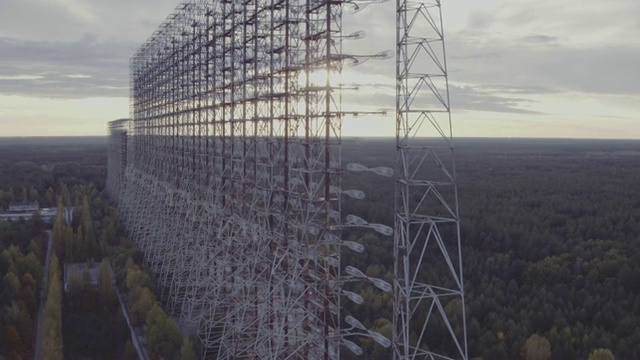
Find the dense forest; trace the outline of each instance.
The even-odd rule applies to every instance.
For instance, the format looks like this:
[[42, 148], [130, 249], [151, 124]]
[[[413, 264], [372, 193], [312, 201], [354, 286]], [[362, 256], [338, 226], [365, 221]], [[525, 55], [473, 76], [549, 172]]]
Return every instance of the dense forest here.
[[[132, 343], [117, 295], [116, 282], [112, 275], [118, 274], [117, 286], [123, 290], [125, 303], [138, 336], [145, 344], [147, 359], [194, 359], [196, 355], [192, 340], [180, 333], [175, 322], [166, 314], [155, 297], [152, 276], [142, 265], [142, 252], [128, 241], [118, 221], [116, 211], [107, 200], [103, 191], [106, 175], [106, 138], [28, 138], [24, 139], [0, 139], [0, 210], [7, 208], [11, 202], [36, 201], [43, 207], [58, 207], [58, 214], [53, 224], [44, 224], [37, 215], [31, 221], [0, 222], [0, 276], [3, 280], [0, 290], [0, 359], [18, 360], [35, 358], [60, 359], [139, 359]], [[52, 250], [47, 287], [41, 300], [39, 295], [42, 287], [47, 241], [46, 228], [51, 231]], [[36, 335], [38, 312], [42, 312], [41, 354], [36, 349], [38, 342]], [[73, 208], [73, 222], [65, 223], [62, 215], [63, 206]], [[68, 288], [63, 290], [64, 278], [68, 280]], [[97, 280], [89, 273], [96, 270]], [[37, 306], [42, 300], [43, 305], [39, 311]], [[118, 267], [112, 271], [112, 262]]]
[[[101, 229], [100, 221], [94, 222], [94, 216], [103, 219], [106, 204], [95, 184], [103, 188], [106, 169], [104, 138], [100, 142], [89, 139], [25, 139], [21, 142], [14, 139], [0, 139], [0, 210], [13, 202], [36, 201], [43, 207], [58, 207], [58, 215], [55, 224], [44, 224], [36, 214], [30, 221], [0, 222], [0, 276], [3, 280], [1, 295], [0, 322], [3, 336], [0, 336], [0, 357], [14, 360], [35, 358], [62, 359], [84, 358], [88, 355], [97, 358], [111, 359], [123, 350], [127, 336], [124, 321], [112, 294], [108, 261], [103, 263], [98, 284], [92, 284], [87, 273], [72, 274], [70, 291], [63, 291], [64, 263], [101, 260], [101, 242], [94, 230]], [[48, 242], [47, 229], [51, 231], [52, 251], [47, 284], [44, 276]], [[62, 217], [62, 206], [74, 208], [74, 221], [66, 225]], [[42, 338], [36, 338], [39, 317], [41, 317]]]
[[0, 336], [0, 358], [15, 359], [27, 359], [33, 357], [36, 326], [43, 274], [44, 254], [44, 242], [46, 238], [42, 222], [37, 218], [32, 221], [14, 224], [7, 222], [0, 222], [0, 277], [1, 281], [0, 292], [0, 328], [2, 332]]
[[[466, 310], [470, 357], [489, 359], [607, 359], [610, 354], [622, 360], [640, 358], [640, 233], [640, 141], [458, 139], [456, 146], [464, 266]], [[118, 282], [126, 292], [136, 323], [142, 327], [150, 313], [154, 323], [165, 322], [168, 329], [173, 328], [154, 306], [153, 285], [146, 277], [140, 252], [124, 240], [115, 216], [103, 196], [106, 164], [106, 144], [104, 140], [75, 143], [61, 141], [0, 144], [0, 208], [6, 208], [11, 200], [37, 200], [43, 205], [54, 205], [57, 198], [77, 208], [70, 239], [77, 238], [78, 228], [83, 228], [83, 199], [88, 196], [92, 203], [91, 216], [97, 224], [96, 240], [115, 246], [112, 251]], [[3, 311], [21, 312], [20, 308], [11, 308], [15, 298], [30, 291], [39, 292], [41, 267], [33, 265], [34, 281], [24, 278], [24, 258], [43, 263], [42, 236], [26, 223], [9, 225], [0, 223], [1, 275], [5, 277], [2, 291]], [[370, 222], [393, 225], [393, 179], [344, 173], [343, 187], [361, 190], [367, 194], [367, 201], [343, 201], [343, 214], [355, 214]], [[343, 260], [373, 276], [392, 281], [392, 239], [373, 232], [352, 231], [344, 235], [365, 245], [365, 253], [344, 252]], [[345, 302], [346, 309], [369, 328], [391, 337], [391, 295], [365, 285], [357, 289], [366, 301], [361, 306]], [[343, 163], [356, 162], [369, 166], [394, 166], [395, 145], [390, 139], [346, 139], [343, 146]], [[387, 359], [390, 353], [369, 339], [360, 339], [360, 345], [366, 350], [362, 358]], [[8, 355], [7, 339], [0, 343], [2, 357]], [[174, 333], [174, 355], [180, 347], [180, 337]], [[5, 339], [9, 317], [3, 316]], [[100, 253], [104, 247], [87, 251]]]
[[[469, 348], [469, 356], [493, 359], [528, 358], [525, 344], [538, 340], [549, 347], [549, 356], [553, 359], [585, 359], [596, 349], [610, 349], [617, 359], [640, 359], [640, 293], [640, 197], [640, 141], [570, 140], [554, 140], [458, 139], [457, 157]], [[393, 225], [393, 180], [385, 178], [353, 176], [346, 174], [343, 185], [347, 188], [356, 188], [368, 194], [369, 202], [344, 202], [344, 214], [354, 213], [369, 221]], [[357, 235], [368, 248], [364, 254], [345, 253], [348, 263], [367, 271], [368, 275], [390, 279], [392, 268], [392, 241], [375, 233]], [[388, 140], [360, 140], [345, 143], [344, 162], [356, 161], [367, 166], [394, 166], [394, 145]], [[389, 331], [387, 319], [391, 319], [391, 298], [369, 288], [364, 289], [365, 304], [352, 309], [367, 325], [384, 333]], [[369, 347], [369, 357], [388, 358], [389, 352], [376, 347]]]
[[77, 186], [83, 184], [93, 184], [98, 191], [103, 191], [106, 173], [106, 138], [0, 138], [0, 210], [7, 208], [12, 201], [38, 201], [41, 207], [56, 207], [55, 193], [62, 184], [70, 190]]

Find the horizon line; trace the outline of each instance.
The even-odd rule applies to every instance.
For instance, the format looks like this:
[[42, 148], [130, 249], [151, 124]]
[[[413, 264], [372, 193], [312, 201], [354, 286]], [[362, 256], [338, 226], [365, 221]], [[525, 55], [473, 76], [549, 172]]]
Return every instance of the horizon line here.
[[[508, 136], [454, 136], [452, 140], [461, 139], [491, 139], [514, 140], [599, 140], [640, 141], [640, 138], [594, 137], [559, 137], [555, 136], [543, 137], [530, 137]], [[0, 139], [45, 139], [68, 138], [108, 138], [110, 134], [105, 134], [103, 135], [22, 135], [8, 136], [0, 135]], [[378, 136], [356, 135], [350, 135], [348, 136], [342, 136], [342, 139], [394, 139], [396, 136]], [[427, 139], [431, 138], [440, 139], [439, 137], [416, 137], [419, 139]]]

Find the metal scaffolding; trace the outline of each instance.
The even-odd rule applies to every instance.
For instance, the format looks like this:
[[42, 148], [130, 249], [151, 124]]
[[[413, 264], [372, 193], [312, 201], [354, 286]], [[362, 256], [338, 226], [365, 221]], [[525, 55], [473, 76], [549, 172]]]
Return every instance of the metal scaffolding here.
[[[131, 119], [110, 122], [108, 193], [117, 203], [128, 235], [144, 250], [146, 264], [153, 271], [163, 303], [184, 330], [198, 335], [206, 358], [227, 359], [252, 358], [339, 359], [341, 344], [357, 355], [363, 351], [349, 338], [367, 336], [384, 346], [392, 345], [395, 359], [467, 359], [466, 331], [458, 207], [446, 60], [440, 1], [397, 1], [396, 93], [396, 199], [395, 230], [341, 211], [342, 200], [364, 200], [365, 194], [356, 189], [342, 190], [341, 175], [345, 170], [394, 177], [394, 169], [341, 163], [342, 85], [340, 78], [343, 61], [359, 62], [364, 56], [342, 54], [342, 41], [361, 38], [359, 33], [343, 36], [341, 30], [343, 6], [365, 6], [367, 1], [303, 0], [199, 0], [180, 4], [131, 59]], [[363, 245], [342, 239], [342, 230], [352, 227], [368, 228], [394, 238], [394, 286], [341, 263], [341, 250], [363, 252]], [[341, 301], [363, 302], [363, 298], [342, 285], [352, 281], [369, 281], [382, 291], [394, 291], [393, 341], [369, 330], [342, 310]]]
[[[163, 304], [184, 330], [198, 334], [207, 358], [226, 359], [339, 359], [341, 344], [357, 354], [363, 350], [347, 338], [367, 335], [386, 347], [392, 343], [381, 335], [366, 329], [359, 321], [341, 312], [343, 298], [362, 304], [361, 296], [343, 289], [343, 282], [368, 280], [384, 291], [391, 291], [391, 285], [380, 279], [369, 278], [353, 267], [340, 268], [342, 248], [362, 252], [363, 246], [343, 239], [341, 233], [347, 227], [367, 227], [391, 236], [393, 229], [348, 215], [343, 223], [342, 198], [364, 199], [362, 191], [342, 189], [341, 130], [342, 120], [340, 75], [343, 61], [357, 58], [342, 53], [342, 6], [350, 2], [330, 0], [198, 0], [180, 4], [131, 59], [131, 110], [126, 169], [123, 178], [111, 161], [122, 158], [116, 147], [124, 130], [111, 128], [108, 188], [111, 196], [118, 200], [120, 216], [130, 237], [145, 253], [145, 263], [153, 271]], [[377, 168], [372, 171], [391, 177], [393, 169]], [[346, 170], [365, 171], [361, 165], [349, 164]]]
[[108, 169], [106, 185], [106, 190], [109, 197], [115, 200], [119, 199], [127, 164], [127, 131], [129, 119], [119, 119], [108, 123], [109, 138], [108, 155]]
[[393, 347], [393, 359], [467, 359], [467, 349], [458, 200], [455, 171], [446, 57], [440, 0], [419, 1], [397, 0], [396, 97], [396, 139], [397, 143], [395, 205]]

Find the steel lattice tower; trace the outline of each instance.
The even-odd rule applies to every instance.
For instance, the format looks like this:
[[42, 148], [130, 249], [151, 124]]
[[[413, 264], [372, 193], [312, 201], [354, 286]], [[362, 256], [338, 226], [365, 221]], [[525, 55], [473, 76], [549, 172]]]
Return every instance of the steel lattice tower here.
[[[339, 359], [341, 344], [358, 354], [363, 351], [347, 337], [367, 336], [388, 347], [391, 341], [367, 329], [357, 320], [341, 312], [342, 297], [362, 304], [362, 297], [343, 289], [343, 282], [368, 280], [386, 292], [392, 285], [347, 266], [342, 275], [340, 254], [344, 247], [361, 253], [363, 245], [341, 239], [344, 227], [368, 227], [390, 236], [393, 230], [349, 215], [342, 222], [341, 203], [344, 196], [363, 200], [362, 191], [342, 189], [341, 130], [342, 121], [340, 75], [343, 62], [358, 57], [342, 54], [342, 0], [197, 0], [180, 4], [131, 59], [131, 119], [127, 135], [127, 164], [122, 183], [117, 183], [118, 174], [110, 166], [109, 185], [118, 201], [121, 217], [130, 238], [145, 252], [145, 264], [153, 271], [164, 306], [186, 331], [196, 332], [209, 359]], [[388, 177], [393, 170], [379, 168], [371, 170]], [[347, 170], [366, 171], [362, 166], [348, 165]], [[117, 133], [111, 132], [111, 149], [115, 146]], [[109, 151], [110, 162], [118, 156], [113, 148]]]
[[422, 1], [397, 0], [396, 127], [397, 154], [396, 165], [396, 203], [394, 253], [394, 278], [393, 349], [394, 359], [467, 359], [466, 330], [458, 204], [445, 47], [440, 0]]
[[394, 235], [394, 359], [467, 358], [464, 300], [458, 212], [446, 62], [440, 2], [397, 2], [397, 149], [395, 230], [351, 215], [342, 216], [341, 203], [344, 196], [362, 200], [364, 192], [340, 188], [343, 170], [393, 176], [393, 169], [349, 164], [343, 168], [341, 160], [341, 89], [339, 77], [344, 60], [356, 63], [363, 57], [342, 54], [342, 40], [360, 36], [341, 34], [342, 7], [352, 2], [325, 0], [285, 0], [196, 1], [180, 4], [131, 60], [131, 121], [127, 132], [124, 120], [110, 124], [108, 192], [119, 204], [122, 219], [129, 234], [145, 253], [145, 262], [154, 272], [164, 305], [186, 330], [197, 333], [209, 358], [339, 358], [342, 344], [358, 355], [362, 350], [347, 338], [366, 335], [386, 347], [392, 342], [364, 327], [357, 319], [341, 313], [341, 299], [362, 303], [362, 297], [343, 288], [345, 282], [366, 280], [386, 292], [393, 286], [349, 266], [341, 270], [341, 249], [363, 252], [363, 245], [341, 239], [342, 230], [348, 227], [367, 227], [387, 236]]
[[124, 182], [124, 177], [126, 169], [127, 159], [127, 137], [128, 119], [122, 119], [109, 122], [108, 126], [109, 136], [108, 173], [106, 183], [106, 190], [108, 195], [115, 200], [119, 199], [122, 186]]

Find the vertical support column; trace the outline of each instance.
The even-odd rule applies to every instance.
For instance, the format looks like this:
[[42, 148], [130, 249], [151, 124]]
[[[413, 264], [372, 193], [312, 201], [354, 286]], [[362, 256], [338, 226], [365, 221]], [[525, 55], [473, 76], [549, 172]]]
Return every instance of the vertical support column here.
[[459, 218], [446, 59], [440, 0], [417, 1], [397, 0], [396, 97], [396, 143], [397, 149], [395, 191], [394, 277], [393, 359], [467, 359], [466, 331]]
[[[197, 0], [180, 4], [132, 59], [133, 161], [127, 170], [127, 201], [123, 204], [131, 237], [145, 253], [145, 261], [154, 272], [167, 310], [182, 320], [179, 325], [195, 327], [208, 355], [218, 358], [255, 358], [338, 359], [340, 351], [340, 268], [340, 236], [341, 118], [339, 90], [333, 78], [341, 71], [341, 2], [294, 0]], [[309, 84], [310, 73], [318, 71], [327, 74], [321, 83]], [[305, 90], [299, 90], [298, 77], [305, 72]], [[304, 27], [305, 40], [299, 37]]]

